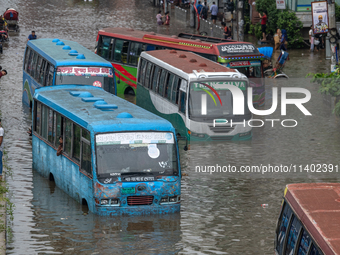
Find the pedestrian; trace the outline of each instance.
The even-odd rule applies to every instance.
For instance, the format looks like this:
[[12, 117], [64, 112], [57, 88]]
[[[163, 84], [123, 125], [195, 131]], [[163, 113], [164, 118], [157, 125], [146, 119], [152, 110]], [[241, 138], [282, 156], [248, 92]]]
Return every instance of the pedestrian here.
[[5, 70], [1, 70], [0, 74], [0, 78], [6, 75], [7, 75], [7, 71]]
[[158, 26], [159, 25], [163, 25], [162, 17], [163, 19], [163, 17], [161, 13], [161, 11], [160, 9], [157, 15], [156, 16]]
[[310, 51], [313, 52], [314, 50], [314, 38], [313, 29], [313, 25], [310, 26], [309, 35], [309, 41], [311, 45], [310, 46]]
[[1, 118], [0, 120], [0, 180], [2, 180], [3, 164], [2, 160], [3, 154], [3, 144], [4, 130], [1, 123]]
[[198, 3], [196, 7], [197, 11], [197, 12], [199, 15], [200, 17], [202, 13], [203, 5], [201, 3], [201, 1], [198, 1]]
[[216, 5], [214, 1], [212, 5], [210, 8], [211, 14], [211, 18], [213, 22], [213, 24], [216, 24], [218, 9], [217, 5]]
[[168, 10], [165, 14], [165, 21], [164, 25], [170, 25], [170, 19], [169, 12]]
[[282, 36], [281, 34], [280, 46], [280, 50], [288, 51], [287, 50], [285, 45], [287, 41], [288, 43], [288, 39], [287, 32], [285, 29], [282, 29], [281, 32]]
[[266, 41], [266, 30], [267, 14], [265, 10], [262, 14], [262, 16], [260, 12], [259, 14], [260, 19], [261, 17], [261, 27], [262, 31], [263, 39], [260, 40], [262, 41]]
[[230, 27], [229, 29], [225, 22], [221, 22], [222, 28], [223, 26], [224, 34], [224, 38], [226, 39], [230, 39], [231, 37], [231, 32]]
[[57, 156], [60, 156], [62, 154], [63, 148], [63, 138], [61, 135], [59, 138], [59, 145], [57, 151]]
[[33, 32], [28, 36], [28, 40], [32, 40], [37, 39], [37, 37], [35, 33], [35, 31], [31, 31]]
[[203, 5], [202, 14], [202, 19], [205, 19], [206, 20], [208, 16], [208, 13], [209, 7], [206, 0], [205, 0]]

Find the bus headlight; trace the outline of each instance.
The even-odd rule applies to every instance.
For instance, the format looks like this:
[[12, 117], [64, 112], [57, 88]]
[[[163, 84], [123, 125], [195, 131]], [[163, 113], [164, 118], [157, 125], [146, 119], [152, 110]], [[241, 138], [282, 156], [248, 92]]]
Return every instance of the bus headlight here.
[[101, 199], [101, 205], [108, 205], [109, 204], [109, 200], [107, 199]]
[[171, 197], [165, 197], [161, 198], [160, 203], [161, 204], [169, 204], [176, 203], [180, 202], [180, 196], [173, 196]]
[[119, 199], [111, 199], [111, 205], [118, 205], [119, 203]]
[[177, 197], [175, 196], [176, 197], [171, 197], [169, 198], [169, 202], [177, 202]]
[[163, 197], [165, 198], [161, 198], [161, 203], [165, 203], [168, 202], [168, 197]]

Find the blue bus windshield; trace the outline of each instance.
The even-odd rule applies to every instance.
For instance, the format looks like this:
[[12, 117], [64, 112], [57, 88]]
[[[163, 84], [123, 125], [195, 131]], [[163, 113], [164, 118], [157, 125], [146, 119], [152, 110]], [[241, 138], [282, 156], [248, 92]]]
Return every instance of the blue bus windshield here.
[[[172, 133], [162, 133], [164, 138], [157, 139], [154, 135], [159, 133], [146, 133], [124, 133], [123, 135], [128, 134], [134, 136], [127, 139], [123, 138], [121, 133], [111, 134], [111, 138], [106, 138], [106, 141], [103, 140], [103, 136], [110, 136], [110, 134], [101, 135], [97, 135], [96, 139], [97, 149], [97, 171], [98, 177], [121, 176], [121, 175], [140, 174], [153, 176], [160, 175], [178, 175], [178, 170], [176, 149]], [[144, 139], [135, 134], [144, 135], [149, 135], [149, 138]]]

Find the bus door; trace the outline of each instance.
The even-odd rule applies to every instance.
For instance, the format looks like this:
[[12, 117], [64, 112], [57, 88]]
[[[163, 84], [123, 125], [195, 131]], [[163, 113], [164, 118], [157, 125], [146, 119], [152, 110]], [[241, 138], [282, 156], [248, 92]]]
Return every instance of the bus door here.
[[179, 98], [178, 102], [179, 110], [179, 114], [181, 117], [184, 123], [184, 125], [181, 125], [181, 128], [179, 128], [180, 135], [184, 137], [189, 135], [187, 135], [189, 121], [187, 113], [188, 106], [187, 102], [188, 100], [187, 96], [188, 96], [187, 90], [188, 86], [187, 81], [183, 79], [181, 82], [179, 89]]

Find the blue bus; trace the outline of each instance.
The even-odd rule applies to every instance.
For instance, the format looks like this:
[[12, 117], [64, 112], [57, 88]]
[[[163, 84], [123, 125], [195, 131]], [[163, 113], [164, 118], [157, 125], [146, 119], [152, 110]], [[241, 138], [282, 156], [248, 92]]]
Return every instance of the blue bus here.
[[[80, 203], [88, 206], [89, 210], [98, 215], [127, 215], [167, 213], [171, 213], [180, 211], [181, 177], [177, 140], [175, 130], [171, 123], [139, 107], [101, 89], [91, 86], [67, 85], [43, 87], [36, 90], [33, 99], [32, 115], [33, 121], [32, 149], [33, 159], [33, 169], [37, 170], [41, 175], [54, 181], [56, 185]], [[61, 155], [57, 156], [57, 151], [60, 136], [63, 140]]]
[[85, 85], [90, 85], [103, 88], [104, 90], [117, 95], [114, 71], [111, 63], [105, 60], [76, 42], [67, 40], [51, 39], [28, 40], [25, 51], [23, 65], [23, 95], [22, 100], [25, 105], [32, 106], [32, 97], [37, 88], [47, 86], [68, 84]]

